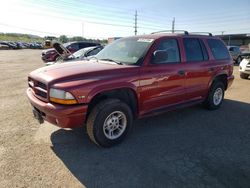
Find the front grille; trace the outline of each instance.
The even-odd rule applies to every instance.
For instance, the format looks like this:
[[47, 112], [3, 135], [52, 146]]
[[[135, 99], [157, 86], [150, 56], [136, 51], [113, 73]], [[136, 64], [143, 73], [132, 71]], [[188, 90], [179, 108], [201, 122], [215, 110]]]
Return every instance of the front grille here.
[[35, 96], [44, 101], [47, 101], [48, 94], [47, 93], [47, 88], [46, 84], [43, 83], [34, 79], [29, 77], [28, 80], [28, 84], [31, 89], [32, 87], [33, 93], [34, 91]]

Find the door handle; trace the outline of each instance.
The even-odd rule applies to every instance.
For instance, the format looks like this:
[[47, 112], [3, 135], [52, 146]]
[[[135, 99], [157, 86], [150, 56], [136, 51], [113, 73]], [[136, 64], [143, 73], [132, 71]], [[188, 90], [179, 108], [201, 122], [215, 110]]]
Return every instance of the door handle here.
[[183, 70], [179, 70], [178, 73], [179, 76], [184, 76], [185, 75], [185, 71]]

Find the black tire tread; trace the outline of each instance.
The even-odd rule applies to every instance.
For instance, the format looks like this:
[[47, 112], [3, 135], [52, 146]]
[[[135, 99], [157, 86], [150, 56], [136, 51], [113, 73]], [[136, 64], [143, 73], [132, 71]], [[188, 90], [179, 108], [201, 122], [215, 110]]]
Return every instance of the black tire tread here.
[[241, 72], [240, 75], [241, 78], [244, 79], [248, 79], [249, 75]]
[[[225, 92], [225, 86], [222, 81], [218, 80], [215, 80], [212, 84], [209, 90], [209, 92], [207, 98], [204, 102], [205, 103], [203, 103], [205, 107], [209, 110], [215, 110], [219, 108], [221, 104], [217, 106], [215, 106], [211, 103], [213, 91], [214, 89], [217, 85], [221, 85], [223, 88], [223, 92]], [[223, 97], [222, 102], [224, 98], [224, 93], [223, 95]]]
[[94, 107], [90, 113], [88, 118], [87, 121], [87, 133], [89, 137], [96, 145], [100, 146], [100, 145], [96, 140], [94, 136], [94, 122], [98, 114], [106, 105], [111, 104], [122, 102], [120, 100], [116, 99], [107, 99], [105, 100], [104, 100], [99, 103]]

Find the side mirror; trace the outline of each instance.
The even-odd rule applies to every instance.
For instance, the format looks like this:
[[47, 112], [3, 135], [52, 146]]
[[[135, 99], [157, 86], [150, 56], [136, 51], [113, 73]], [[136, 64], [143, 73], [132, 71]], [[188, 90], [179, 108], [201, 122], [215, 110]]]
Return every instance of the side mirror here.
[[167, 61], [168, 57], [168, 54], [166, 50], [156, 50], [155, 52], [154, 50], [153, 57], [153, 62], [154, 64], [159, 63], [166, 61]]

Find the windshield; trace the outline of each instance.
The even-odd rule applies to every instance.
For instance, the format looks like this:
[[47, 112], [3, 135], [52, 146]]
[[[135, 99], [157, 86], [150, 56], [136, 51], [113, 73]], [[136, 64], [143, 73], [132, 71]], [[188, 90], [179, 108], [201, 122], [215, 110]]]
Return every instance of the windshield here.
[[153, 39], [149, 39], [136, 37], [137, 38], [128, 38], [120, 39], [112, 43], [106, 47], [95, 56], [99, 59], [109, 59], [126, 64], [136, 64], [139, 59], [141, 58], [145, 51], [149, 48], [153, 41]]

